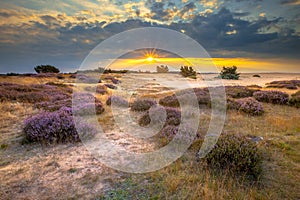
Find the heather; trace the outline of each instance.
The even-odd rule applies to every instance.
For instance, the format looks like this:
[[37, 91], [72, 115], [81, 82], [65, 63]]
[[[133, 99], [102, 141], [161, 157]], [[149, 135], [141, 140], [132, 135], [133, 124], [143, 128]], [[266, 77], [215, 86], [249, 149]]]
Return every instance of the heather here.
[[152, 106], [156, 105], [157, 103], [155, 100], [151, 99], [136, 99], [131, 105], [131, 110], [134, 111], [145, 111], [149, 110]]
[[106, 102], [106, 105], [114, 105], [122, 107], [128, 107], [129, 104], [127, 103], [129, 102], [122, 97], [113, 95], [111, 96], [109, 96]]
[[209, 105], [211, 100], [210, 99], [210, 94], [208, 88], [195, 88], [191, 89], [187, 89], [178, 91], [174, 94], [172, 95], [170, 95], [160, 99], [159, 102], [160, 105], [170, 107], [178, 107], [180, 106], [180, 102], [183, 104], [189, 104], [187, 103], [191, 101], [191, 98], [196, 97], [199, 105]]
[[300, 108], [300, 91], [297, 92], [291, 95], [291, 99], [290, 97], [288, 104], [297, 108]]
[[[63, 107], [57, 111], [51, 112], [43, 112], [36, 115], [30, 117], [25, 120], [23, 130], [25, 134], [25, 140], [28, 142], [36, 142], [44, 144], [60, 143], [73, 142], [79, 142], [80, 140], [75, 124], [73, 120], [71, 108]], [[82, 137], [90, 137], [96, 134], [96, 129], [92, 126], [82, 122], [77, 127]]]
[[217, 143], [214, 147], [211, 152], [208, 153], [203, 159], [207, 164], [210, 167], [219, 171], [228, 171], [231, 173], [236, 174], [246, 175], [251, 178], [258, 179], [261, 174], [262, 170], [262, 156], [257, 147], [256, 144], [249, 139], [243, 136], [235, 135], [224, 135], [219, 138]]
[[287, 103], [289, 99], [289, 95], [287, 93], [279, 91], [275, 91], [271, 90], [273, 91], [258, 91], [253, 94], [253, 97], [259, 101], [268, 103], [279, 104], [287, 104]]
[[227, 100], [227, 108], [230, 109], [241, 111], [250, 115], [254, 116], [258, 116], [263, 114], [264, 113], [264, 109], [263, 104], [259, 102], [255, 99], [252, 97], [248, 97], [246, 98], [235, 99], [229, 98]]
[[146, 126], [150, 124], [151, 123], [155, 125], [159, 125], [159, 124], [163, 123], [164, 126], [168, 125], [172, 125], [177, 126], [180, 124], [181, 120], [181, 111], [175, 108], [167, 107], [157, 106], [152, 108], [143, 115], [142, 116], [139, 120], [139, 125], [144, 126]]
[[296, 88], [300, 87], [300, 80], [284, 80], [282, 81], [273, 81], [267, 84], [267, 87], [270, 88], [279, 88], [294, 89], [298, 89]]
[[0, 93], [0, 101], [15, 101], [27, 103], [31, 103], [50, 102], [55, 102], [55, 101], [64, 99], [69, 98], [72, 91], [70, 88], [64, 87], [54, 86], [56, 85], [43, 84], [23, 85], [7, 83], [0, 83], [0, 88], [1, 86]]
[[249, 89], [248, 87], [242, 86], [226, 86], [225, 88], [226, 94], [228, 97], [235, 98], [242, 98], [249, 97], [253, 96], [253, 93], [258, 90]]

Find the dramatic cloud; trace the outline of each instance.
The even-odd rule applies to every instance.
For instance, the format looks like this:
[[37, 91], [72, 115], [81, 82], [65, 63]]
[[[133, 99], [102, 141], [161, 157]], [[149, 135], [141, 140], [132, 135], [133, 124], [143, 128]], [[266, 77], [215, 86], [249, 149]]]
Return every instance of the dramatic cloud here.
[[185, 33], [203, 45], [213, 57], [249, 57], [256, 58], [260, 57], [279, 58], [298, 58], [300, 47], [299, 21], [300, 17], [297, 8], [299, 0], [281, 0], [269, 2], [257, 0], [253, 1], [247, 0], [233, 0], [217, 1], [200, 0], [195, 1], [181, 0], [170, 2], [149, 0], [145, 1], [124, 1], [102, 0], [89, 1], [69, 0], [51, 2], [34, 0], [22, 1], [13, 0], [0, 2], [0, 19], [0, 63], [1, 71], [18, 71], [20, 65], [24, 66], [23, 71], [30, 71], [34, 65], [51, 63], [63, 67], [67, 70], [77, 68], [83, 59], [97, 44], [111, 36], [120, 32], [134, 28], [145, 27], [161, 27], [168, 28]]

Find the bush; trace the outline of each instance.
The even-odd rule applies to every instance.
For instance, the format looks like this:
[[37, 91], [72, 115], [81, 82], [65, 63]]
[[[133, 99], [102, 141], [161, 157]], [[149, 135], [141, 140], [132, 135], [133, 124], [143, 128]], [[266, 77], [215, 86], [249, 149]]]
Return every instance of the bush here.
[[282, 88], [293, 89], [297, 89], [297, 87], [300, 87], [300, 80], [285, 80], [281, 81], [274, 81], [267, 84], [268, 86], [266, 87], [271, 88]]
[[170, 107], [179, 107], [180, 105], [179, 98], [182, 103], [188, 103], [190, 99], [189, 100], [189, 95], [193, 94], [196, 95], [197, 100], [199, 105], [209, 105], [211, 100], [208, 88], [192, 88], [194, 89], [189, 89], [181, 90], [172, 95], [168, 96], [165, 97], [159, 100], [159, 104], [163, 106]]
[[128, 101], [123, 98], [119, 96], [111, 96], [107, 99], [106, 104], [106, 105], [110, 105], [109, 106], [113, 104], [114, 105], [122, 107], [128, 107], [129, 103], [128, 105]]
[[117, 89], [117, 86], [116, 86], [112, 84], [104, 84], [106, 87], [114, 90]]
[[255, 77], [260, 78], [261, 76], [257, 74], [254, 74], [253, 77]]
[[131, 110], [136, 111], [145, 111], [149, 110], [152, 106], [156, 105], [157, 103], [155, 100], [151, 99], [137, 99], [132, 103], [131, 108]]
[[34, 68], [37, 73], [58, 73], [60, 72], [59, 69], [51, 65], [41, 65], [37, 66]]
[[160, 65], [162, 66], [157, 66], [156, 69], [157, 73], [168, 73], [169, 71], [169, 70], [168, 66]]
[[[24, 123], [25, 124], [23, 130], [25, 134], [25, 140], [29, 142], [38, 142], [44, 144], [61, 143], [72, 142], [76, 142], [80, 141], [80, 139], [73, 120], [72, 115], [71, 108], [66, 108], [64, 107], [59, 110], [54, 112], [43, 112], [34, 116], [27, 118]], [[81, 123], [78, 127], [80, 132], [84, 134], [84, 136], [88, 137], [92, 136], [96, 133], [96, 129], [92, 126], [85, 123]]]
[[288, 104], [297, 108], [300, 108], [300, 91], [297, 92], [291, 95], [291, 97], [288, 103]]
[[153, 122], [151, 123], [156, 124], [164, 123], [164, 125], [172, 125], [177, 126], [180, 124], [181, 120], [181, 113], [178, 109], [174, 108], [157, 106], [156, 107], [152, 107], [149, 111], [140, 118], [138, 122], [140, 126], [146, 126], [150, 124], [152, 119]]
[[289, 95], [287, 93], [279, 91], [258, 91], [253, 94], [253, 97], [259, 101], [268, 103], [279, 104], [287, 104], [289, 97]]
[[246, 174], [256, 179], [259, 177], [262, 171], [262, 156], [253, 142], [242, 136], [230, 135], [224, 135], [219, 138], [217, 143], [210, 153], [203, 158], [207, 165], [215, 169], [220, 170], [227, 170], [232, 173]]
[[105, 79], [103, 80], [110, 80], [113, 84], [117, 84], [121, 83], [121, 81], [112, 76], [107, 76], [103, 78]]
[[169, 95], [171, 96], [167, 96], [159, 100], [159, 104], [163, 106], [172, 107], [179, 107], [180, 105], [180, 104], [176, 96], [177, 95]]
[[225, 87], [226, 95], [233, 98], [239, 98], [252, 97], [254, 92], [259, 90], [256, 90], [250, 89], [244, 86], [227, 86]]
[[220, 74], [220, 77], [223, 79], [229, 79], [238, 80], [240, 75], [241, 74], [237, 73], [237, 68], [236, 66], [228, 67], [223, 66], [223, 68]]
[[240, 105], [239, 110], [251, 115], [255, 116], [256, 115], [262, 115], [264, 113], [264, 109], [262, 104], [253, 98], [251, 97], [247, 97], [249, 98], [238, 99], [237, 102]]
[[190, 66], [191, 67], [185, 66], [181, 66], [180, 70], [180, 74], [184, 77], [186, 77], [196, 79], [196, 71]]

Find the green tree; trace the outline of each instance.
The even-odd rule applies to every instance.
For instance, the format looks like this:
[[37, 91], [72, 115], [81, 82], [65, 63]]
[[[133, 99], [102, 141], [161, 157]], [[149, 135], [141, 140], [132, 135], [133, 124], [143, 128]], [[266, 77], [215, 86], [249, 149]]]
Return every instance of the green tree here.
[[40, 65], [38, 66], [37, 66], [33, 69], [38, 73], [59, 73], [60, 71], [59, 69], [51, 65]]
[[220, 77], [223, 79], [229, 79], [238, 80], [240, 75], [241, 74], [237, 73], [237, 68], [236, 66], [228, 67], [223, 66], [223, 68], [220, 74]]

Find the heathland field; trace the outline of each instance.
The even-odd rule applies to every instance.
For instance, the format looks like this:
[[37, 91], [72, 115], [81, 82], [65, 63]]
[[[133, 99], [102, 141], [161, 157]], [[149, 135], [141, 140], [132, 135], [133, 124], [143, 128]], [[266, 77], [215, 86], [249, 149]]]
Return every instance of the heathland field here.
[[[0, 76], [0, 180], [0, 199], [214, 199], [300, 199], [300, 74], [250, 74], [242, 74], [239, 80], [218, 80], [215, 74], [198, 75], [196, 80], [184, 78], [174, 73], [165, 74], [149, 73], [129, 73], [127, 74], [104, 74], [99, 82], [98, 74], [48, 74], [8, 76]], [[99, 130], [87, 120], [83, 120], [75, 127], [73, 116], [79, 114], [87, 119], [91, 116], [96, 116], [106, 138], [114, 144], [122, 147], [127, 151], [142, 153], [154, 151], [168, 145], [178, 132], [178, 128], [182, 121], [183, 117], [192, 120], [195, 113], [181, 113], [181, 102], [185, 102], [191, 93], [196, 95], [200, 113], [199, 124], [196, 135], [187, 151], [179, 159], [167, 166], [154, 172], [137, 174], [118, 171], [105, 165], [86, 148], [78, 134], [78, 129], [91, 141], [97, 139]], [[219, 87], [223, 85], [226, 92], [226, 119], [221, 135], [215, 147], [203, 158], [199, 158], [197, 154], [203, 142], [210, 123], [213, 104], [208, 87]], [[161, 122], [160, 114], [164, 115], [162, 125], [155, 135], [146, 139], [134, 136], [145, 134], [154, 122]], [[188, 139], [190, 123], [186, 123], [186, 132], [182, 133], [182, 140]], [[72, 105], [74, 99], [80, 100], [80, 104]], [[151, 162], [157, 162], [154, 158]]]

